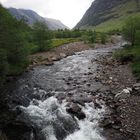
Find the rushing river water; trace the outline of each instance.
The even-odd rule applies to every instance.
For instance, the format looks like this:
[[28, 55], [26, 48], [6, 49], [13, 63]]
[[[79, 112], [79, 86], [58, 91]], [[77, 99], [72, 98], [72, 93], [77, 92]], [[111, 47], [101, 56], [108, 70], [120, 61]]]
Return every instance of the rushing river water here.
[[[103, 116], [105, 112], [106, 108], [103, 101], [99, 100], [100, 92], [98, 95], [98, 90], [107, 90], [107, 87], [103, 86], [101, 83], [96, 81], [95, 78], [99, 66], [96, 61], [100, 56], [105, 55], [111, 52], [121, 44], [114, 46], [114, 48], [110, 48], [93, 50], [89, 50], [77, 53], [75, 55], [65, 58], [51, 66], [39, 66], [35, 68], [31, 71], [26, 73], [18, 79], [18, 81], [11, 86], [14, 87], [11, 92], [12, 96], [15, 95], [15, 97], [11, 99], [11, 103], [13, 107], [18, 105], [18, 108], [21, 112], [17, 119], [25, 122], [32, 125], [35, 129], [36, 133], [38, 137], [37, 140], [106, 140], [101, 135], [102, 130], [98, 125], [99, 121]], [[69, 108], [72, 104], [76, 104], [81, 110], [85, 117], [81, 119], [75, 115], [68, 113], [67, 108]], [[34, 133], [32, 132], [29, 139], [34, 140], [35, 138]], [[95, 106], [95, 102], [101, 106], [99, 108]]]

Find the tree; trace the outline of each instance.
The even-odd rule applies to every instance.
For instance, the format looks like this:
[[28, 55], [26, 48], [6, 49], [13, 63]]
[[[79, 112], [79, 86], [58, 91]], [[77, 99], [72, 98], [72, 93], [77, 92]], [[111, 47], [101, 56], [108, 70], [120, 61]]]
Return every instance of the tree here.
[[38, 22], [34, 23], [33, 27], [34, 33], [35, 39], [34, 37], [36, 44], [37, 46], [38, 44], [39, 50], [40, 51], [44, 51], [48, 50], [51, 46], [51, 40], [52, 36], [50, 31], [49, 31], [47, 26], [45, 22], [40, 22], [36, 21]]
[[[6, 53], [5, 57], [10, 68], [9, 69], [9, 73], [7, 74], [11, 74], [16, 75], [17, 73], [19, 74], [27, 65], [27, 54], [25, 50], [26, 41], [23, 34], [25, 30], [25, 26], [27, 26], [22, 22], [24, 21], [18, 21], [14, 18], [10, 14], [7, 10], [0, 5], [0, 48], [5, 55]], [[1, 61], [3, 61], [4, 57], [1, 53]], [[2, 72], [2, 69], [1, 70]]]
[[1, 87], [5, 80], [5, 78], [9, 71], [9, 66], [7, 58], [7, 54], [5, 50], [4, 49], [0, 49], [0, 87]]

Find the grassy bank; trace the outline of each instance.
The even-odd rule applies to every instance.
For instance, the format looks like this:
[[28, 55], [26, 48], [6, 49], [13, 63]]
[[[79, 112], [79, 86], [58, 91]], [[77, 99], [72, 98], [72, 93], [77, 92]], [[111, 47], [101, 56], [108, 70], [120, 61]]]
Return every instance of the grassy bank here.
[[52, 48], [54, 48], [62, 45], [71, 43], [80, 41], [80, 39], [76, 38], [65, 38], [61, 39], [53, 39], [52, 42]]
[[[65, 38], [61, 39], [53, 39], [51, 40], [51, 44], [49, 48], [48, 49], [48, 50], [53, 48], [58, 47], [62, 45], [71, 43], [80, 41], [80, 39], [78, 38]], [[33, 54], [39, 52], [39, 46], [38, 46], [34, 44], [30, 44], [30, 46], [28, 46], [27, 51], [30, 53], [28, 54]]]
[[135, 75], [139, 80], [140, 78], [140, 45], [130, 46], [126, 45], [128, 46], [123, 46], [125, 47], [121, 50], [117, 50], [119, 51], [115, 52], [114, 57], [119, 60], [119, 61], [127, 63], [125, 62], [131, 62], [132, 70]]

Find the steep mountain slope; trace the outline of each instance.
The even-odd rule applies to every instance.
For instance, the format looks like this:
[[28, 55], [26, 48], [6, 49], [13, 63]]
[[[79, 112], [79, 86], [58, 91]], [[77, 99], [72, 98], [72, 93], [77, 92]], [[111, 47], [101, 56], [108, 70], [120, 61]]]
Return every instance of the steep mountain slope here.
[[35, 12], [31, 10], [18, 9], [12, 8], [10, 8], [8, 9], [11, 14], [19, 20], [23, 18], [26, 20], [27, 24], [31, 25], [31, 26], [37, 21], [47, 22], [46, 23], [49, 29], [53, 30], [62, 29], [68, 28], [68, 27], [64, 25], [61, 21], [53, 19], [47, 18], [42, 17]]
[[68, 27], [66, 26], [59, 20], [49, 18], [45, 18], [46, 21], [49, 28], [53, 30], [54, 29], [68, 29]]
[[139, 7], [140, 0], [95, 0], [92, 4], [90, 8], [87, 11], [81, 20], [76, 26], [76, 28], [80, 28], [95, 27], [98, 29], [102, 29], [106, 28], [105, 30], [109, 29], [118, 28], [122, 26], [123, 25], [123, 21], [130, 16], [136, 15], [140, 15], [140, 5]]

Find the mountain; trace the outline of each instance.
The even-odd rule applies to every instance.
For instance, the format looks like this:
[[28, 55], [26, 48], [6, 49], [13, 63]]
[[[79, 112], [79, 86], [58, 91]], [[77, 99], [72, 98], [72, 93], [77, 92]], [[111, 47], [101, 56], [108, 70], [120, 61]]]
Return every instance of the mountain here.
[[32, 26], [36, 21], [46, 22], [47, 25], [49, 29], [54, 30], [60, 29], [64, 29], [67, 28], [68, 30], [68, 27], [64, 25], [61, 21], [49, 18], [45, 18], [41, 16], [35, 12], [31, 10], [19, 9], [12, 8], [8, 8], [8, 10], [15, 18], [19, 20], [23, 18], [24, 18], [28, 25]]
[[46, 21], [49, 28], [53, 30], [56, 29], [70, 29], [66, 26], [59, 20], [49, 18], [45, 18]]
[[109, 30], [109, 29], [120, 28], [123, 24], [124, 20], [130, 16], [132, 16], [136, 15], [140, 16], [140, 0], [95, 0], [90, 7], [86, 12], [82, 19], [80, 21], [76, 26], [76, 28], [92, 28]]

